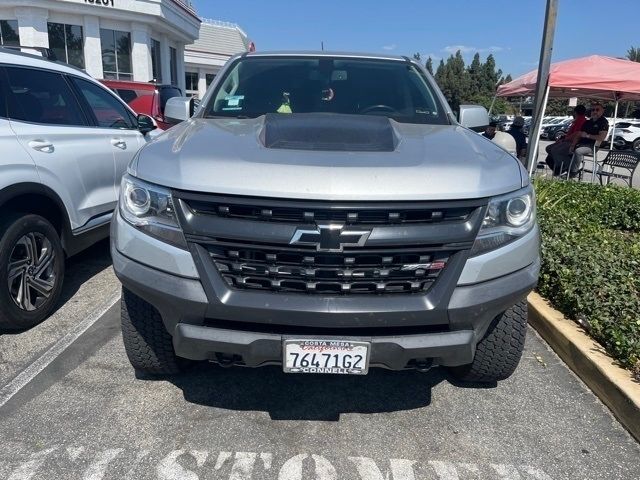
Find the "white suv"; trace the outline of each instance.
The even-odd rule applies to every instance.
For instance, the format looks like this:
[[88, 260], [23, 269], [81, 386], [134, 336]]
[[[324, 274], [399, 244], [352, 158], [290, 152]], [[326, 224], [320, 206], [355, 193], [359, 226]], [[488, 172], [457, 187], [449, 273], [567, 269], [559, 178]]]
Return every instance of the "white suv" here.
[[614, 144], [616, 148], [625, 149], [631, 149], [637, 152], [640, 152], [640, 120], [625, 122], [620, 122], [616, 124], [614, 135]]
[[0, 329], [25, 329], [43, 320], [54, 308], [60, 295], [64, 273], [64, 260], [108, 235], [109, 223], [117, 202], [120, 179], [132, 157], [145, 142], [145, 135], [156, 127], [149, 116], [138, 116], [114, 94], [81, 70], [34, 55], [0, 48], [0, 200]]

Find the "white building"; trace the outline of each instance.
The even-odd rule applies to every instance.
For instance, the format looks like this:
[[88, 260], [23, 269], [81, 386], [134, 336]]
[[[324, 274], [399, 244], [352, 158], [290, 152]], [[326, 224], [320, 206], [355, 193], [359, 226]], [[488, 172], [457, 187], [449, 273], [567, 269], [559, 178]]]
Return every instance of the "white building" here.
[[[225, 60], [234, 53], [247, 50], [249, 46], [246, 34], [235, 25], [209, 22], [203, 24], [188, 0], [0, 0], [0, 45], [18, 45], [51, 48], [59, 59], [84, 69], [95, 78], [106, 78], [147, 82], [153, 79], [162, 83], [178, 85], [184, 91], [202, 96], [208, 84]], [[188, 61], [188, 73], [185, 78], [185, 53]], [[197, 74], [197, 88], [193, 88], [194, 73]]]
[[187, 95], [195, 95], [202, 98], [206, 90], [221, 68], [230, 57], [238, 53], [253, 50], [253, 44], [249, 39], [246, 33], [236, 24], [207, 19], [203, 19], [200, 29], [199, 37], [194, 43], [185, 46], [186, 91]]

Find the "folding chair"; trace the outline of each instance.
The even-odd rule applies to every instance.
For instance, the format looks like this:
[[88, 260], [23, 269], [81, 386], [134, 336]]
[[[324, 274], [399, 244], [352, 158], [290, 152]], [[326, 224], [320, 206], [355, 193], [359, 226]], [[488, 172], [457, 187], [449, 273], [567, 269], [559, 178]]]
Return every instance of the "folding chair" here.
[[538, 175], [542, 176], [547, 177], [549, 172], [553, 173], [553, 172], [549, 166], [547, 165], [545, 161], [538, 161], [536, 165], [535, 172], [534, 170], [534, 175]]
[[[603, 179], [606, 178], [606, 184], [609, 184], [611, 178], [617, 178], [622, 180], [629, 185], [630, 189], [632, 186], [634, 173], [640, 162], [640, 152], [636, 152], [631, 150], [619, 151], [613, 150], [609, 152], [604, 160], [600, 169], [597, 173], [601, 185], [603, 185]], [[629, 173], [616, 173], [616, 169], [622, 169], [627, 171]], [[605, 171], [603, 167], [609, 167], [611, 171]]]
[[[595, 179], [595, 174], [602, 168], [598, 165], [597, 156], [601, 142], [595, 142], [593, 146], [591, 154], [586, 154], [582, 157], [593, 157], [593, 165], [592, 169], [585, 168], [584, 163], [578, 168], [577, 177], [579, 181], [583, 181], [583, 175], [586, 173], [592, 173], [592, 183]], [[566, 173], [566, 179], [569, 180], [570, 173], [574, 162], [576, 157], [575, 152], [571, 160], [569, 167]]]

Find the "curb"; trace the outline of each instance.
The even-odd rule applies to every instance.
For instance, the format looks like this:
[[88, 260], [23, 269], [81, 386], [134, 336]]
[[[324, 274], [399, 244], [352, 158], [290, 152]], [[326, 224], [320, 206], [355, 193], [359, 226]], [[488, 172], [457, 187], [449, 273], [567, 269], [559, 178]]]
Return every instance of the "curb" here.
[[618, 366], [612, 358], [606, 354], [601, 346], [584, 332], [578, 324], [564, 317], [562, 313], [552, 308], [546, 300], [535, 292], [528, 295], [529, 313], [529, 323], [564, 361], [599, 398], [636, 440], [640, 442], [640, 384], [634, 380], [630, 372]]

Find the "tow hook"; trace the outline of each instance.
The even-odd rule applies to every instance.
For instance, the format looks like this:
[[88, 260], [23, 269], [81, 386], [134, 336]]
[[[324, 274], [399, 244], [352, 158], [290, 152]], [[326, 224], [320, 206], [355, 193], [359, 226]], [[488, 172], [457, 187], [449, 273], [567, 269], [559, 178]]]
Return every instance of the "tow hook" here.
[[217, 353], [216, 352], [215, 357], [216, 355], [215, 362], [218, 363], [221, 367], [226, 368], [233, 366], [236, 362], [237, 361], [234, 355], [228, 355], [221, 353]]
[[416, 359], [415, 363], [415, 367], [418, 372], [424, 373], [428, 372], [433, 366], [433, 360], [431, 359]]

